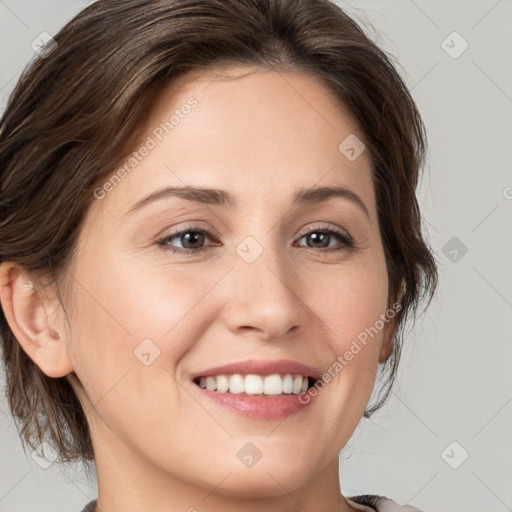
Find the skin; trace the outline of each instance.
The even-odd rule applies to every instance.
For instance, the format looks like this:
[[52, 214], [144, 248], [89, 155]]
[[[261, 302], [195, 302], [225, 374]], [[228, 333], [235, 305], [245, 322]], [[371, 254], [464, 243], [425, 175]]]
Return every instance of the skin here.
[[[354, 120], [318, 79], [298, 73], [236, 68], [220, 77], [209, 73], [194, 73], [165, 89], [149, 115], [142, 140], [193, 95], [199, 104], [123, 179], [87, 211], [66, 292], [70, 331], [55, 294], [24, 286], [27, 276], [12, 262], [1, 263], [2, 305], [10, 325], [26, 353], [50, 377], [68, 376], [86, 411], [96, 455], [100, 511], [240, 511], [356, 511], [340, 492], [338, 456], [359, 423], [374, 386], [378, 364], [389, 358], [394, 324], [390, 321], [318, 394], [315, 400], [300, 412], [279, 420], [244, 418], [204, 398], [189, 376], [194, 372], [233, 361], [249, 359], [292, 359], [325, 371], [349, 349], [353, 340], [388, 310], [388, 279], [367, 150], [350, 162], [337, 147], [351, 133], [365, 140]], [[240, 201], [237, 209], [201, 204], [174, 197], [155, 201], [134, 212], [127, 213], [137, 201], [161, 187], [186, 185], [225, 189]], [[211, 246], [189, 257], [164, 250], [157, 240], [187, 225], [211, 228], [217, 239], [206, 238], [195, 247]], [[292, 195], [302, 187], [343, 185], [358, 195], [368, 210], [368, 215], [353, 201], [338, 196], [314, 205], [292, 206]], [[329, 252], [310, 235], [331, 227], [342, 229], [355, 239], [356, 249], [345, 247], [333, 234], [327, 244], [341, 249]], [[132, 352], [147, 337], [160, 349], [160, 355], [147, 367]], [[255, 239], [264, 252], [249, 264], [235, 250], [248, 235]], [[247, 469], [236, 454], [249, 441], [263, 454], [255, 465]], [[175, 237], [169, 244], [187, 248], [185, 237]]]

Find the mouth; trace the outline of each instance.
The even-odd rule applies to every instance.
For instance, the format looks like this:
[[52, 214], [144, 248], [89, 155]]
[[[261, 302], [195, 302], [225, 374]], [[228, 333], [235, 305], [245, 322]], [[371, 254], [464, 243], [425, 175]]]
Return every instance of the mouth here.
[[311, 376], [290, 373], [282, 374], [276, 373], [268, 375], [249, 374], [234, 373], [236, 374], [224, 374], [205, 376], [198, 376], [193, 379], [194, 384], [203, 389], [221, 394], [232, 394], [244, 397], [260, 397], [273, 398], [285, 395], [298, 395], [313, 387], [317, 379]]
[[321, 370], [297, 361], [280, 359], [282, 360], [245, 360], [233, 362], [200, 371], [190, 376], [192, 384], [205, 399], [209, 400], [231, 413], [257, 420], [266, 420], [281, 419], [294, 414], [308, 414], [304, 411], [313, 410], [310, 404], [317, 400], [316, 393], [310, 397], [308, 392], [321, 377]]

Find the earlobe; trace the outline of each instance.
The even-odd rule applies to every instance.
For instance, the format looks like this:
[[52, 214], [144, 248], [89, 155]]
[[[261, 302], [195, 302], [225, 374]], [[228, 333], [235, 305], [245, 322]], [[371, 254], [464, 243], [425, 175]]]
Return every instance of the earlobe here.
[[387, 361], [393, 352], [394, 344], [394, 339], [397, 327], [397, 313], [402, 307], [401, 302], [406, 290], [406, 286], [404, 280], [402, 280], [399, 285], [398, 289], [395, 294], [393, 302], [389, 302], [392, 304], [392, 309], [394, 312], [393, 316], [388, 316], [388, 320], [385, 325], [383, 331], [383, 338], [380, 349], [379, 356], [379, 363], [383, 363]]
[[383, 363], [387, 361], [391, 355], [393, 347], [392, 338], [386, 337], [381, 346], [381, 349], [379, 355], [379, 363]]
[[48, 311], [55, 311], [57, 306], [54, 299], [43, 297], [19, 266], [12, 262], [2, 262], [0, 265], [1, 305], [10, 328], [24, 351], [47, 376], [56, 378], [65, 376], [72, 372], [73, 368], [69, 356], [65, 336], [65, 332], [56, 321], [48, 315]]
[[387, 361], [391, 355], [393, 351], [393, 341], [395, 333], [396, 327], [396, 317], [386, 324], [383, 333], [383, 338], [380, 349], [379, 356], [379, 363], [383, 363]]

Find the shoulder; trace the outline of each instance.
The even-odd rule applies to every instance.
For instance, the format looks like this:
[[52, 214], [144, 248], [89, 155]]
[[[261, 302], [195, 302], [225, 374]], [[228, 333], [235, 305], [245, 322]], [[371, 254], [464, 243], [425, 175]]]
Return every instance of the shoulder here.
[[365, 494], [366, 495], [349, 496], [345, 498], [353, 503], [367, 507], [360, 510], [373, 510], [377, 512], [423, 512], [419, 509], [410, 505], [400, 505], [388, 497], [375, 495]]
[[82, 512], [94, 512], [97, 500], [96, 499], [91, 501], [83, 508]]

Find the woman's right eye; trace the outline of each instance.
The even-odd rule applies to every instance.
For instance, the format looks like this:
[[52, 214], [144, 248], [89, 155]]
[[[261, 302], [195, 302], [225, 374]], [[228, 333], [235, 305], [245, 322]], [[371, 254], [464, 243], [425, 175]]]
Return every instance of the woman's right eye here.
[[[205, 228], [192, 226], [183, 228], [178, 231], [173, 232], [158, 240], [158, 244], [165, 250], [169, 250], [175, 253], [190, 255], [199, 251], [203, 251], [212, 247], [185, 247], [182, 245], [190, 246], [204, 243], [206, 238], [215, 238], [215, 234], [210, 230]], [[182, 247], [175, 247], [169, 243], [175, 239], [181, 240]]]

